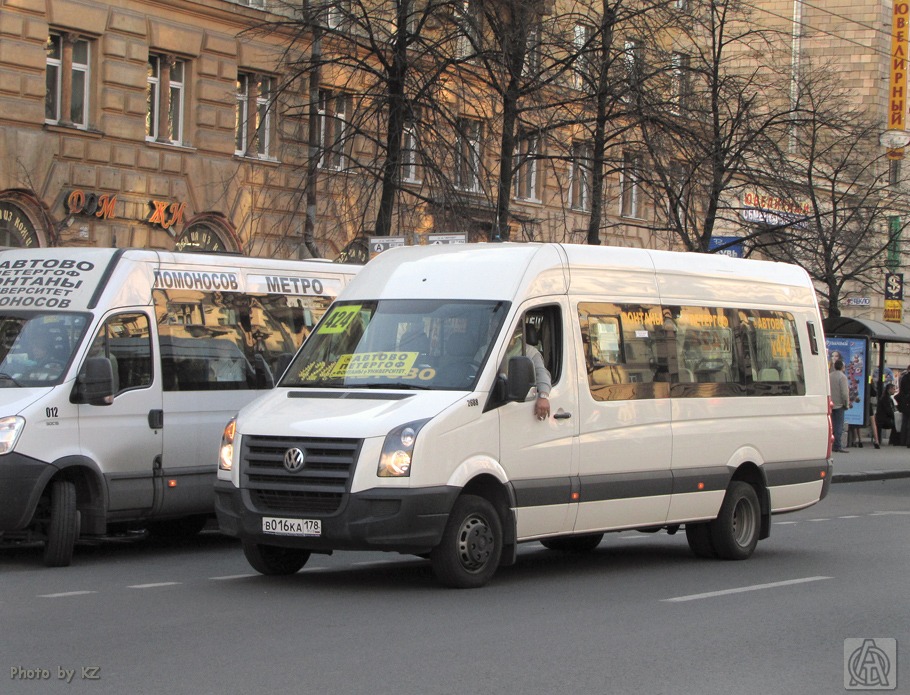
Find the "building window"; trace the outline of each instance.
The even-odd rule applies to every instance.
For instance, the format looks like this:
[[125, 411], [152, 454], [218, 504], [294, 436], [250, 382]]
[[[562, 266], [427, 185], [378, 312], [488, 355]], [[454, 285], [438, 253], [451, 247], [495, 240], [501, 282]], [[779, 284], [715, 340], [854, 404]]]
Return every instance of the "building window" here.
[[480, 50], [482, 15], [477, 4], [477, 0], [463, 0], [458, 10], [458, 30], [459, 28], [457, 51], [457, 58], [466, 58], [476, 55]]
[[320, 89], [319, 94], [318, 114], [319, 122], [320, 152], [319, 167], [325, 169], [342, 170], [346, 164], [344, 155], [347, 144], [349, 111], [351, 107], [349, 95], [332, 91], [327, 89]]
[[419, 183], [421, 180], [418, 164], [418, 145], [414, 123], [410, 121], [405, 124], [403, 133], [401, 157], [402, 167], [402, 180], [407, 183]]
[[186, 63], [171, 56], [150, 55], [148, 60], [146, 134], [146, 140], [178, 144], [183, 144], [183, 122], [184, 114]]
[[539, 135], [525, 132], [519, 134], [518, 147], [516, 160], [515, 194], [516, 198], [526, 200], [538, 200], [539, 145], [540, 141]]
[[572, 146], [571, 163], [570, 204], [573, 209], [583, 211], [590, 211], [591, 201], [591, 170], [592, 148], [590, 144], [585, 142], [573, 142]]
[[640, 187], [641, 155], [625, 151], [623, 155], [623, 165], [621, 173], [621, 215], [625, 217], [636, 218], [640, 217]]
[[265, 0], [241, 0], [241, 4], [256, 8], [263, 9], [265, 8]]
[[523, 76], [532, 78], [536, 77], [541, 71], [543, 53], [542, 40], [542, 25], [538, 20], [529, 30], [527, 40], [527, 45], [525, 62], [523, 68]]
[[574, 48], [576, 56], [574, 70], [574, 85], [576, 89], [583, 89], [588, 85], [593, 84], [594, 70], [593, 52], [592, 40], [595, 33], [594, 27], [586, 24], [576, 24], [574, 28]]
[[345, 30], [351, 23], [352, 0], [335, 0], [326, 8], [326, 25], [330, 30], [341, 31]]
[[631, 93], [637, 91], [640, 87], [644, 72], [643, 65], [643, 49], [641, 41], [634, 39], [629, 39], [624, 42], [623, 55], [623, 63], [630, 94], [625, 95], [624, 100], [628, 101]]
[[265, 76], [240, 73], [237, 80], [237, 98], [235, 133], [235, 154], [242, 156], [257, 156], [264, 159], [272, 157], [272, 106], [273, 78]]
[[46, 78], [45, 123], [70, 125], [87, 130], [89, 115], [90, 53], [89, 41], [71, 34], [50, 34], [46, 44]]
[[457, 125], [458, 129], [456, 137], [456, 148], [457, 158], [455, 177], [455, 183], [458, 188], [471, 192], [480, 192], [481, 148], [481, 133], [482, 129], [480, 121], [472, 119], [460, 118]]
[[686, 111], [688, 107], [689, 91], [689, 74], [690, 60], [689, 56], [683, 53], [673, 52], [671, 59], [671, 75], [670, 96], [671, 112], [675, 115], [680, 115]]

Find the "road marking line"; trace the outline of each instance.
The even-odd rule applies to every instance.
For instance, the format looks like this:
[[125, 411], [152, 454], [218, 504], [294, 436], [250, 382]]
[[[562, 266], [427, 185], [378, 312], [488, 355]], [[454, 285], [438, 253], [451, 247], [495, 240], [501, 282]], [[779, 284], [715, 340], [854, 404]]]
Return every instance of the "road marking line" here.
[[808, 520], [812, 522], [817, 522], [826, 521], [830, 520], [830, 518], [813, 518]]
[[75, 596], [85, 595], [99, 593], [96, 591], [91, 591], [85, 590], [83, 591], [77, 591], [57, 593], [43, 595], [39, 595], [39, 597], [44, 598], [57, 598]]
[[212, 577], [208, 578], [211, 580], [218, 581], [222, 581], [238, 579], [254, 577], [261, 576], [252, 572], [247, 574], [242, 574], [222, 576]]
[[764, 584], [762, 584], [704, 593], [677, 597], [661, 600], [665, 602], [683, 602], [740, 593], [767, 589], [813, 582], [833, 578], [826, 576], [817, 576]]
[[162, 587], [169, 586], [173, 586], [181, 584], [181, 582], [163, 582], [159, 583], [154, 583], [135, 585], [131, 585], [126, 588], [134, 589], [146, 589]]
[[794, 525], [800, 523], [797, 521], [780, 521], [778, 522], [774, 522], [775, 525]]
[[910, 515], [910, 511], [878, 511], [870, 514], [870, 516], [905, 515]]
[[862, 518], [858, 515], [844, 515], [837, 518], [844, 519], [851, 519]]

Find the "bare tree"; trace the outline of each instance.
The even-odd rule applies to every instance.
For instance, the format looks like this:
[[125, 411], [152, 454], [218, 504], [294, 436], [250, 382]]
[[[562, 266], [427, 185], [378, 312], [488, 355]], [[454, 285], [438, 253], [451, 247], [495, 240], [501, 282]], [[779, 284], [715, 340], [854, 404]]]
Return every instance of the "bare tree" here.
[[740, 228], [740, 193], [766, 177], [767, 152], [775, 152], [793, 118], [794, 110], [789, 101], [785, 36], [753, 21], [751, 5], [743, 0], [690, 0], [686, 16], [679, 16], [677, 40], [660, 58], [663, 68], [640, 93], [637, 103], [642, 142], [649, 155], [644, 175], [657, 212], [663, 219], [668, 243], [691, 251], [708, 252], [716, 228]]
[[897, 176], [899, 168], [891, 163], [878, 143], [881, 124], [869, 118], [863, 106], [839, 85], [836, 73], [824, 79], [802, 80], [800, 86], [800, 124], [793, 133], [793, 148], [780, 163], [778, 175], [765, 186], [803, 215], [791, 213], [764, 226], [763, 234], [756, 239], [756, 245], [768, 257], [801, 265], [816, 282], [817, 289], [830, 317], [840, 316], [840, 306], [846, 291], [865, 288], [880, 291], [883, 285], [883, 273], [899, 260], [901, 237], [908, 223], [910, 205], [904, 184]]

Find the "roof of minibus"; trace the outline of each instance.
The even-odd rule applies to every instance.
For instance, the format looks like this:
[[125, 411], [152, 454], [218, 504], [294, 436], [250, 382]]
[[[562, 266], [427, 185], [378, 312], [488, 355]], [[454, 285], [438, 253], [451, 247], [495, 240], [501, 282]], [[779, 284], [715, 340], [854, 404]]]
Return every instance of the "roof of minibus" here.
[[348, 300], [386, 298], [451, 298], [508, 300], [565, 293], [596, 294], [604, 291], [623, 295], [660, 296], [662, 300], [735, 298], [758, 303], [765, 302], [812, 306], [816, 300], [810, 279], [802, 268], [787, 264], [730, 258], [722, 255], [673, 252], [619, 247], [540, 243], [476, 243], [459, 245], [430, 245], [391, 248], [371, 260], [344, 290], [342, 298]]

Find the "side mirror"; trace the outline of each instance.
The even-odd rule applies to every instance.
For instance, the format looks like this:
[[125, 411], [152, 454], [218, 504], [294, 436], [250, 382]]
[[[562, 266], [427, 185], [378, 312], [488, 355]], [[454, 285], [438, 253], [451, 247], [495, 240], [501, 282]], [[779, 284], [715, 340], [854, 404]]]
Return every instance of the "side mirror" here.
[[71, 397], [71, 402], [78, 403], [85, 403], [93, 405], [110, 405], [113, 401], [114, 394], [113, 383], [113, 369], [110, 360], [104, 357], [89, 357], [85, 362], [77, 377], [73, 393]]
[[510, 401], [525, 401], [529, 392], [535, 383], [535, 370], [531, 358], [524, 356], [517, 356], [510, 358], [508, 365], [507, 390], [507, 399]]

